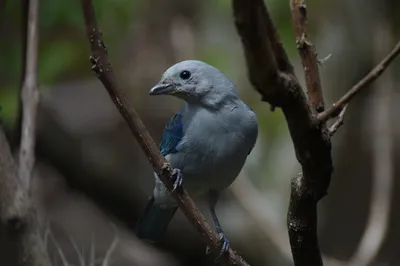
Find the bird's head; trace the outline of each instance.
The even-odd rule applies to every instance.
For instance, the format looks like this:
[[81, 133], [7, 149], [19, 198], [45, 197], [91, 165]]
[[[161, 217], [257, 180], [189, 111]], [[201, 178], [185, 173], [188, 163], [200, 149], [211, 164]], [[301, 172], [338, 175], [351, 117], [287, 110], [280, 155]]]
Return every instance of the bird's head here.
[[175, 64], [165, 71], [159, 83], [152, 88], [149, 93], [151, 95], [172, 95], [182, 99], [189, 103], [206, 105], [211, 106], [215, 106], [227, 99], [237, 98], [236, 89], [230, 80], [218, 69], [203, 62], [195, 60], [187, 60]]

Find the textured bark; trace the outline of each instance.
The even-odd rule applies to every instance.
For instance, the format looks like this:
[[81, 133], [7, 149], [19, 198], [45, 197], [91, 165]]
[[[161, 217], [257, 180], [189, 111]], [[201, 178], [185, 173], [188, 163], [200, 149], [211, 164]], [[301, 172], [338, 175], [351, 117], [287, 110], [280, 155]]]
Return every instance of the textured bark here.
[[320, 78], [319, 71], [319, 67], [317, 59], [317, 55], [315, 47], [310, 41], [307, 34], [307, 10], [305, 0], [291, 0], [290, 4], [294, 29], [296, 37], [296, 45], [300, 55], [303, 68], [305, 75], [305, 79], [307, 88], [309, 104], [315, 111], [320, 112], [324, 111], [324, 102]]
[[[291, 191], [287, 222], [292, 253], [295, 265], [319, 265], [323, 264], [318, 242], [317, 229], [317, 203], [327, 192], [330, 182], [333, 169], [330, 138], [343, 122], [344, 111], [345, 105], [361, 90], [382, 74], [385, 69], [400, 52], [400, 42], [388, 56], [365, 77], [329, 109], [318, 115], [316, 113], [324, 111], [324, 104], [315, 48], [307, 39], [306, 26], [306, 9], [305, 0], [291, 0], [292, 14], [298, 47], [305, 73], [307, 86], [308, 100], [294, 73], [293, 69], [283, 48], [266, 6], [262, 0], [232, 0], [236, 27], [241, 38], [247, 64], [250, 80], [255, 89], [261, 94], [263, 100], [274, 106], [281, 108], [286, 119], [295, 150], [296, 156], [302, 168], [302, 172], [291, 179]], [[338, 119], [328, 131], [324, 122], [337, 115]]]

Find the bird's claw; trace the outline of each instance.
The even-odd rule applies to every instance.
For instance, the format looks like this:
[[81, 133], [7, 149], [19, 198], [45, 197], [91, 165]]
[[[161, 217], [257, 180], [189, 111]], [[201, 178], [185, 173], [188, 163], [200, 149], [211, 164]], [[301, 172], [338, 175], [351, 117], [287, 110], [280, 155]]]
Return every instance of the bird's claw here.
[[171, 193], [175, 191], [178, 187], [182, 186], [183, 180], [183, 178], [182, 173], [180, 169], [174, 168], [173, 171], [173, 177], [175, 178], [172, 190], [171, 189]]
[[226, 236], [222, 233], [220, 233], [219, 236], [220, 236], [219, 243], [221, 247], [221, 250], [219, 256], [215, 259], [217, 260], [226, 252], [229, 250], [230, 246], [229, 241]]
[[[219, 233], [219, 237], [220, 237], [218, 242], [221, 247], [221, 249], [220, 253], [216, 259], [215, 259], [216, 261], [219, 260], [222, 255], [229, 250], [230, 246], [229, 241], [226, 236], [222, 233]], [[211, 250], [207, 245], [206, 251], [206, 255], [210, 254]]]

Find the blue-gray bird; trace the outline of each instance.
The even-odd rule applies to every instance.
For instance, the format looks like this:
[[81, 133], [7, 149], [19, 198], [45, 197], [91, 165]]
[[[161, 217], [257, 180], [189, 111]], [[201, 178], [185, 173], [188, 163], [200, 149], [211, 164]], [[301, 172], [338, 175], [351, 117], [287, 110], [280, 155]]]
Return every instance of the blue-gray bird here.
[[[248, 155], [254, 147], [258, 133], [258, 125], [256, 115], [239, 97], [234, 85], [220, 70], [201, 61], [187, 60], [176, 64], [169, 68], [163, 75], [159, 83], [150, 90], [149, 95], [170, 95], [180, 98], [186, 102], [179, 112], [174, 115], [165, 128], [160, 145], [161, 152], [174, 170], [175, 178], [174, 189], [182, 183], [191, 197], [206, 196], [216, 230], [219, 235], [222, 251], [226, 251], [229, 247], [229, 242], [222, 229], [215, 211], [216, 204], [220, 193], [235, 180], [242, 168]], [[137, 237], [155, 242], [161, 239], [169, 223], [177, 209], [177, 204], [155, 173], [155, 188], [138, 226]]]

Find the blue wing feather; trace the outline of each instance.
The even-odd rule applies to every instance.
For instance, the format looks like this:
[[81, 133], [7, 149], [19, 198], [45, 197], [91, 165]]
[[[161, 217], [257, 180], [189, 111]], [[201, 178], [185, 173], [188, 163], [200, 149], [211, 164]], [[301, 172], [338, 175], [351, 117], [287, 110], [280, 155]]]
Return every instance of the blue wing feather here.
[[176, 153], [177, 152], [176, 148], [178, 144], [183, 137], [182, 113], [182, 110], [181, 110], [173, 116], [169, 122], [166, 126], [163, 133], [162, 138], [160, 145], [160, 149], [163, 156], [165, 156], [172, 153]]

